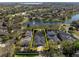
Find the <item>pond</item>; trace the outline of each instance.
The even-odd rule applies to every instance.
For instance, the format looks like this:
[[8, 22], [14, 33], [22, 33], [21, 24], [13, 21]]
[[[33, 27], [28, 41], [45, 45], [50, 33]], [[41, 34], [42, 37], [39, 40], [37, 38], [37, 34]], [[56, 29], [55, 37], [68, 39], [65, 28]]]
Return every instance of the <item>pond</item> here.
[[79, 14], [75, 14], [77, 15], [73, 15], [72, 14], [71, 19], [68, 19], [63, 22], [58, 21], [60, 22], [57, 21], [56, 23], [56, 21], [50, 22], [51, 21], [47, 22], [35, 21], [30, 21], [32, 22], [25, 23], [25, 25], [34, 26], [39, 26], [46, 25], [59, 24], [61, 23], [70, 24], [74, 21], [75, 21], [79, 20]]
[[73, 15], [71, 18], [71, 19], [65, 21], [66, 24], [69, 24], [73, 22], [74, 21], [75, 21], [79, 20], [79, 14], [75, 14], [77, 15]]
[[73, 15], [71, 19], [73, 20], [71, 21], [75, 21], [79, 20], [79, 14], [75, 14], [77, 15]]

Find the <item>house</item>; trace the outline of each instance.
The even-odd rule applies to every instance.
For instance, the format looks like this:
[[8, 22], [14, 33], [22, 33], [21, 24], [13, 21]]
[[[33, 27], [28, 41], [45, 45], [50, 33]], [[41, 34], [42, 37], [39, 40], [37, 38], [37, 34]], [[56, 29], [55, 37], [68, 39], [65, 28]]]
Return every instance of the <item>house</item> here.
[[59, 42], [60, 41], [55, 32], [53, 31], [47, 31], [47, 35], [48, 39], [54, 41], [55, 42]]
[[58, 34], [58, 38], [60, 38], [60, 40], [64, 40], [75, 41], [75, 38], [70, 34], [66, 33], [62, 31], [61, 30]]

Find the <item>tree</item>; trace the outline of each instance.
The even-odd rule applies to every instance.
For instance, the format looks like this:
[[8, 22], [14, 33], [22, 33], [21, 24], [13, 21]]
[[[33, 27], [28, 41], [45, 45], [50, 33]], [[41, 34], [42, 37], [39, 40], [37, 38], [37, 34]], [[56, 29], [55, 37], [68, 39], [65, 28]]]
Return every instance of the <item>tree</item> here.
[[72, 42], [68, 41], [62, 41], [61, 43], [62, 51], [65, 56], [70, 57], [75, 53], [75, 48]]
[[56, 42], [50, 41], [49, 42], [49, 50], [44, 52], [44, 56], [54, 57], [59, 56], [64, 56], [61, 52], [59, 48], [58, 49], [58, 44]]
[[78, 50], [79, 50], [79, 40], [78, 40], [74, 42], [75, 49]]

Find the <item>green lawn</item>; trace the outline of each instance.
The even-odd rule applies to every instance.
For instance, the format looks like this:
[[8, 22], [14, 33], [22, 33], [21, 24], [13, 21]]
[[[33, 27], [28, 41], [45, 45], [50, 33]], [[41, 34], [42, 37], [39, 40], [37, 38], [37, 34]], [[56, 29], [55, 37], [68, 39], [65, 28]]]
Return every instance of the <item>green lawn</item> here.
[[14, 56], [17, 57], [33, 57], [38, 56], [38, 53], [18, 53]]

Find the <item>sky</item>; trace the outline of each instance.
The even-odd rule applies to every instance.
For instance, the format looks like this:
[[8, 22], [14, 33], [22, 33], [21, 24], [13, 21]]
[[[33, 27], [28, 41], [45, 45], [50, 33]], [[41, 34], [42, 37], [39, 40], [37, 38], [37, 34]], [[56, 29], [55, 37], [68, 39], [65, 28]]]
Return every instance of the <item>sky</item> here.
[[0, 2], [79, 2], [79, 0], [0, 0]]

